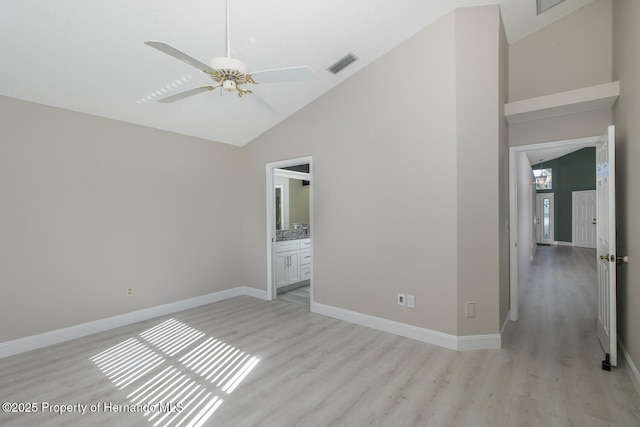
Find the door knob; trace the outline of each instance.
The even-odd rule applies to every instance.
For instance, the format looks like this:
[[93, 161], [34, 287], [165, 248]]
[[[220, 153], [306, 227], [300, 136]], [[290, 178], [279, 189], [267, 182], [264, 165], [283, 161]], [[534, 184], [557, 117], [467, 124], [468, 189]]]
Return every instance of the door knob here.
[[618, 256], [617, 259], [618, 264], [624, 263], [628, 263], [628, 256]]

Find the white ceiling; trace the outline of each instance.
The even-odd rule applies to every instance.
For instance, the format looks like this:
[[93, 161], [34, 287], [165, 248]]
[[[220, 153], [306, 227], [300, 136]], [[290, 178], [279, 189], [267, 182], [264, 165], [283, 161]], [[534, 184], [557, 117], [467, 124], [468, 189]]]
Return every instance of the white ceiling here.
[[538, 149], [526, 152], [530, 165], [534, 165], [555, 159], [567, 155], [576, 151], [580, 150], [586, 147], [563, 147], [557, 148], [552, 148]]
[[[225, 54], [225, 0], [194, 0], [190, 2], [171, 0], [0, 0], [0, 95], [29, 101], [230, 144], [242, 146], [363, 68], [454, 8], [500, 3], [508, 39], [512, 43], [594, 0], [568, 0], [540, 15], [536, 16], [536, 0], [231, 0], [231, 55], [247, 63], [251, 71], [308, 64], [317, 76], [312, 82], [266, 84], [252, 87], [253, 91], [277, 109], [277, 114], [266, 113], [249, 105], [233, 93], [208, 92], [171, 104], [163, 104], [149, 100], [198, 86], [212, 84], [203, 72], [143, 44], [148, 40], [164, 41], [204, 62]], [[350, 51], [360, 59], [336, 76], [325, 70]]]

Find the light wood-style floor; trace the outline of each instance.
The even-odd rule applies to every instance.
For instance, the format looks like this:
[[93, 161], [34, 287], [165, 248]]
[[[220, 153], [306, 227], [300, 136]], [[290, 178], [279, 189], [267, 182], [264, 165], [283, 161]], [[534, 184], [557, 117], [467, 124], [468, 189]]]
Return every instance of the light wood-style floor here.
[[[456, 352], [311, 313], [306, 306], [281, 300], [267, 302], [249, 297], [240, 297], [0, 360], [0, 402], [36, 402], [40, 411], [36, 414], [0, 414], [0, 426], [77, 426], [98, 425], [121, 426], [178, 426], [197, 425], [234, 426], [575, 426], [640, 426], [640, 400], [626, 372], [621, 367], [609, 372], [600, 370], [602, 355], [595, 333], [595, 255], [592, 250], [561, 247], [540, 248], [533, 275], [521, 284], [521, 321], [507, 325], [501, 350]], [[163, 412], [157, 405], [151, 413], [112, 412], [116, 406], [172, 401], [184, 405], [180, 412]], [[51, 404], [87, 404], [86, 414], [42, 412], [42, 401]], [[134, 352], [138, 367], [124, 362]], [[101, 411], [91, 414], [91, 404]]]
[[288, 302], [302, 305], [309, 308], [310, 304], [310, 285], [306, 285], [286, 292], [282, 294], [278, 295], [278, 299]]

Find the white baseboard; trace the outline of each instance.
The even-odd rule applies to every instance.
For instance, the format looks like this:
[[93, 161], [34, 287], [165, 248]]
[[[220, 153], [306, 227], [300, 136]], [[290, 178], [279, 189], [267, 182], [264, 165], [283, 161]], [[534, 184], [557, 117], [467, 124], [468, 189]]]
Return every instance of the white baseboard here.
[[242, 289], [242, 295], [250, 296], [256, 298], [264, 300], [268, 300], [268, 294], [266, 290], [262, 290], [247, 286], [244, 286], [239, 289]]
[[574, 246], [573, 242], [558, 241], [554, 241], [553, 244], [559, 246]]
[[458, 345], [457, 350], [462, 351], [478, 350], [495, 349], [501, 349], [501, 336], [498, 334], [487, 334], [485, 335], [458, 336]]
[[640, 373], [634, 363], [624, 345], [618, 336], [618, 345], [624, 356], [626, 364], [626, 368], [628, 369], [628, 373], [637, 392], [640, 394]]
[[[157, 317], [244, 295], [264, 300], [269, 299], [266, 291], [246, 286], [238, 287], [201, 296], [140, 310], [111, 317], [0, 343], [0, 358], [14, 355], [127, 325]], [[446, 348], [456, 350], [501, 349], [501, 334], [465, 336], [457, 336], [365, 314], [317, 303], [311, 302], [311, 311], [320, 314], [379, 330]]]
[[266, 300], [268, 292], [246, 286], [238, 287], [162, 305], [139, 310], [107, 318], [76, 325], [39, 334], [0, 343], [0, 358], [6, 357], [89, 335], [165, 315], [217, 302], [237, 296], [245, 295]]
[[501, 340], [500, 335], [456, 336], [378, 317], [318, 303], [311, 303], [312, 312], [363, 326], [409, 338], [453, 350], [463, 350], [494, 349], [501, 348]]

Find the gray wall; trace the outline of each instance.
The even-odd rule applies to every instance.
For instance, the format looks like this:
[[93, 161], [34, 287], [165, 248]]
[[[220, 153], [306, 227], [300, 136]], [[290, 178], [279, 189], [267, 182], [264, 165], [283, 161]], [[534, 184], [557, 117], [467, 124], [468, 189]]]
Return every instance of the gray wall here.
[[[449, 14], [245, 147], [244, 248], [246, 285], [266, 289], [265, 163], [308, 155], [313, 156], [314, 231], [314, 298], [316, 302], [456, 335], [498, 333], [507, 309], [500, 310], [500, 291], [508, 287], [508, 267], [499, 261], [500, 250], [506, 250], [506, 186], [499, 187], [501, 175], [506, 176], [498, 161], [506, 152], [506, 125], [501, 120], [501, 108], [506, 96], [506, 79], [500, 80], [500, 68], [506, 76], [507, 61], [498, 7], [461, 9]], [[416, 307], [413, 311], [395, 304], [398, 291], [416, 296]], [[464, 318], [464, 301], [476, 301], [476, 318]], [[401, 72], [404, 78], [389, 85], [389, 76]], [[479, 176], [487, 176], [488, 184], [478, 191]]]
[[611, 0], [596, 0], [562, 19], [512, 44], [509, 51], [510, 61], [509, 96], [511, 102], [595, 85], [611, 81], [611, 45], [612, 41], [611, 28]]
[[[507, 99], [507, 46], [498, 9], [494, 7], [457, 9], [456, 14], [456, 64], [457, 140], [457, 172], [458, 302], [458, 335], [469, 335], [498, 332], [508, 310], [508, 298], [501, 297], [501, 291], [508, 290], [508, 262], [501, 263], [501, 255], [508, 253], [507, 223], [508, 201], [507, 184], [508, 180], [506, 163], [500, 163], [507, 155], [507, 129], [502, 108]], [[465, 304], [468, 300], [476, 303], [476, 318], [465, 318]]]
[[[611, 0], [596, 0], [562, 19], [510, 45], [509, 50], [509, 101], [515, 101], [530, 98], [612, 82], [611, 59], [612, 34], [611, 25]], [[612, 123], [612, 111], [607, 109], [509, 125], [509, 146], [516, 146], [594, 136], [604, 134], [604, 129]]]
[[[0, 281], [2, 292], [0, 299], [0, 342], [6, 341], [193, 297], [241, 285], [242, 251], [239, 180], [229, 179], [240, 169], [241, 149], [235, 147], [26, 102], [0, 96]], [[133, 287], [133, 296], [126, 296], [127, 287]]]
[[[309, 155], [313, 156], [313, 242], [314, 298], [317, 302], [453, 334], [457, 333], [456, 156], [455, 49], [454, 38], [455, 16], [452, 12], [339, 86], [245, 146], [244, 238], [245, 258], [245, 284], [266, 290], [265, 163]], [[398, 291], [416, 295], [416, 310], [399, 307], [395, 302]], [[389, 76], [401, 71], [404, 78], [389, 85]]]
[[640, 200], [638, 196], [640, 185], [640, 108], [640, 52], [638, 48], [640, 37], [640, 3], [636, 0], [613, 0], [613, 68], [614, 78], [621, 81], [621, 95], [614, 108], [613, 116], [617, 134], [617, 173], [618, 255], [629, 255], [631, 263], [618, 267], [618, 335], [631, 357], [636, 367], [640, 367], [640, 288], [640, 262], [640, 225], [637, 220], [640, 215]]

